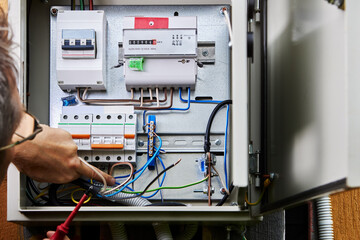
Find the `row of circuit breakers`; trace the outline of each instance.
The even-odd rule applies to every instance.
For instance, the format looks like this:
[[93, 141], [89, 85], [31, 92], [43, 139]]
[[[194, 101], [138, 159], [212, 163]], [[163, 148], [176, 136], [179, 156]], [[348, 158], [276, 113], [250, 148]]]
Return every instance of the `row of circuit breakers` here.
[[[122, 22], [122, 42], [119, 40], [119, 62], [123, 67], [124, 78], [127, 92], [141, 88], [150, 89], [161, 88], [194, 88], [197, 74], [197, 17], [178, 17], [158, 18], [136, 17], [123, 17]], [[58, 84], [62, 90], [69, 92], [79, 89], [96, 90], [106, 90], [106, 78], [107, 66], [106, 59], [107, 23], [104, 11], [73, 11], [59, 10], [57, 18], [56, 76]], [[127, 161], [136, 163], [136, 132], [137, 126], [136, 115], [133, 111], [125, 113], [99, 114], [88, 113], [74, 114], [63, 113], [60, 117], [59, 127], [71, 133], [74, 140], [78, 146], [79, 156], [90, 162], [108, 162]]]

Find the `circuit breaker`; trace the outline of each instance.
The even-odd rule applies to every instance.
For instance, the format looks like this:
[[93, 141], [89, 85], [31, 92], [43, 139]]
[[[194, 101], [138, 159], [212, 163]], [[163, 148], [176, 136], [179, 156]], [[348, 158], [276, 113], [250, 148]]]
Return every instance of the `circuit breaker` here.
[[56, 80], [59, 86], [63, 90], [75, 90], [80, 87], [85, 87], [94, 90], [105, 90], [106, 86], [106, 59], [105, 55], [106, 49], [106, 20], [104, 11], [66, 11], [62, 10], [58, 12], [56, 51]]
[[142, 87], [151, 88], [189, 87], [194, 88], [196, 80], [197, 72], [197, 17], [168, 17], [164, 18], [156, 17], [125, 17], [123, 20], [123, 57], [125, 85], [128, 90], [133, 89], [137, 89]]
[[73, 139], [78, 147], [79, 155], [89, 162], [130, 162], [135, 163], [136, 158], [135, 155], [136, 147], [135, 143], [136, 139], [136, 114], [121, 113], [97, 114], [88, 113], [80, 114], [67, 114], [69, 113], [61, 115], [58, 127], [63, 129], [71, 133]]

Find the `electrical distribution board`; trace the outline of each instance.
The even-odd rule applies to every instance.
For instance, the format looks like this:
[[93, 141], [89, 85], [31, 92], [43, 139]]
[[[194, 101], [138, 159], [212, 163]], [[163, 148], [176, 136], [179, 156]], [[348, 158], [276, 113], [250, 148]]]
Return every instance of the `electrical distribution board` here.
[[[220, 102], [229, 98], [229, 65], [216, 65], [216, 56], [213, 62], [204, 66], [198, 56], [198, 33], [205, 35], [205, 40], [217, 42], [219, 51], [219, 61], [228, 62], [229, 51], [227, 30], [224, 17], [220, 12], [214, 13], [218, 19], [222, 21], [221, 32], [213, 34], [203, 33], [207, 30], [198, 29], [199, 16], [134, 17], [116, 15], [115, 10], [106, 8], [100, 12], [109, 32], [104, 32], [106, 27], [95, 31], [97, 40], [100, 31], [105, 36], [104, 45], [109, 47], [105, 54], [96, 54], [96, 58], [84, 59], [83, 53], [87, 51], [90, 55], [93, 50], [89, 39], [96, 28], [90, 21], [82, 26], [82, 16], [98, 15], [98, 11], [75, 11], [59, 9], [58, 15], [53, 19], [51, 39], [56, 34], [64, 37], [51, 42], [51, 48], [59, 49], [55, 52], [57, 74], [50, 73], [52, 77], [51, 84], [52, 93], [50, 98], [56, 107], [63, 99], [63, 106], [50, 113], [51, 124], [69, 131], [78, 146], [78, 153], [80, 157], [105, 171], [110, 171], [113, 164], [120, 164], [113, 173], [121, 182], [128, 171], [125, 164], [132, 163], [139, 177], [131, 184], [131, 188], [138, 191], [145, 188], [147, 183], [170, 164], [183, 160], [162, 178], [157, 187], [202, 182], [173, 192], [163, 190], [150, 194], [150, 200], [178, 200], [203, 201], [210, 198], [215, 201], [222, 198], [229, 183], [228, 174], [224, 175], [225, 168], [228, 163], [226, 147], [228, 140], [225, 128], [228, 115], [225, 108], [221, 110], [211, 129], [212, 133], [210, 141], [212, 148], [211, 158], [204, 156], [204, 134], [207, 120], [213, 108]], [[102, 82], [108, 86], [105, 92], [94, 86], [95, 75], [90, 79], [81, 76], [79, 82], [77, 73], [83, 69], [82, 64], [94, 64], [107, 54], [108, 61], [104, 71], [116, 73]], [[70, 72], [75, 83], [66, 90], [61, 84], [57, 85], [59, 77], [58, 69], [65, 63], [72, 66]], [[209, 83], [200, 87], [196, 86], [198, 68], [202, 68], [202, 74]], [[64, 58], [64, 46], [79, 54], [70, 58]], [[211, 174], [215, 174], [212, 183], [207, 184], [209, 163], [213, 164]], [[210, 76], [210, 72], [219, 67], [224, 70], [219, 72], [219, 80]], [[121, 22], [122, 29], [113, 28], [113, 22], [105, 19], [113, 19], [117, 24]], [[224, 88], [222, 92], [213, 91], [212, 86], [218, 86]], [[63, 22], [73, 22], [72, 27], [65, 28]], [[214, 51], [215, 46], [211, 45], [203, 51]], [[199, 120], [198, 127], [191, 123], [194, 118]], [[205, 96], [205, 100], [196, 100], [197, 95]], [[112, 50], [115, 46], [119, 55], [113, 55]], [[87, 38], [82, 36], [84, 32], [90, 34]], [[101, 41], [95, 40], [96, 46], [100, 45]], [[71, 32], [74, 37], [65, 38]], [[134, 11], [135, 16], [139, 13]]]
[[[230, 64], [229, 31], [223, 11], [230, 13], [230, 5], [184, 6], [180, 10], [174, 6], [96, 6], [96, 10], [72, 10], [66, 6], [52, 6], [50, 10], [50, 96], [49, 126], [61, 128], [69, 132], [78, 147], [78, 156], [92, 165], [116, 177], [117, 184], [93, 196], [90, 205], [82, 207], [83, 211], [100, 211], [104, 217], [112, 211], [123, 211], [135, 202], [122, 199], [130, 196], [143, 205], [163, 205], [164, 210], [172, 206], [186, 206], [196, 211], [204, 207], [202, 211], [209, 212], [218, 211], [210, 206], [223, 205], [235, 216], [240, 211], [238, 207], [230, 205], [230, 201], [236, 201], [236, 189], [229, 197], [233, 180], [232, 165], [229, 148], [232, 143], [231, 137]], [[58, 203], [48, 202], [38, 195], [35, 188], [26, 190], [32, 194], [37, 206], [33, 206], [33, 199], [22, 199], [20, 209], [28, 214], [50, 211], [56, 209], [64, 212], [72, 198], [79, 198], [82, 191], [66, 190], [74, 188], [73, 184], [63, 184], [60, 191], [65, 194], [57, 194]], [[44, 186], [26, 178], [21, 180], [27, 186]], [[249, 218], [248, 212], [244, 211], [240, 218]], [[94, 182], [95, 189], [102, 186], [102, 182]], [[138, 206], [131, 206], [136, 211], [144, 211]], [[91, 207], [91, 203], [100, 206], [96, 208]], [[45, 186], [53, 189], [53, 183]], [[230, 212], [221, 210], [223, 215]], [[179, 214], [182, 209], [175, 209]]]

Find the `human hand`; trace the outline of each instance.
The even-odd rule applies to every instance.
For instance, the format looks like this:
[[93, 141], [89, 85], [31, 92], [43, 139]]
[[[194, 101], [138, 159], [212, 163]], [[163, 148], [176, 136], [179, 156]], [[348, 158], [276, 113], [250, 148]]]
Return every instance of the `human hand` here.
[[[70, 134], [64, 130], [55, 128], [51, 128], [45, 125], [41, 125], [43, 129], [33, 140], [25, 142], [14, 147], [14, 157], [12, 161], [19, 171], [33, 179], [40, 182], [48, 182], [61, 184], [70, 182], [82, 176], [85, 176], [100, 181], [102, 180], [93, 170], [80, 161], [77, 154], [77, 147]], [[111, 176], [99, 170], [105, 178], [109, 185], [115, 185], [115, 179]], [[23, 133], [25, 137], [28, 134]]]
[[[50, 240], [50, 239], [55, 233], [55, 231], [48, 231], [46, 235], [47, 235], [48, 238], [44, 238], [43, 240]], [[65, 240], [71, 240], [66, 236], [62, 239]]]

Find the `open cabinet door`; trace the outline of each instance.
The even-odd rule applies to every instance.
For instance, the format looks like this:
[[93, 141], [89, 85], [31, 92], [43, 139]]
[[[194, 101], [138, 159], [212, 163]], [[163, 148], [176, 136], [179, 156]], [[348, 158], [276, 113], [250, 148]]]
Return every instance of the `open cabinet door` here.
[[268, 173], [276, 173], [278, 177], [268, 189], [268, 202], [262, 206], [261, 212], [285, 207], [295, 203], [311, 199], [323, 194], [360, 185], [360, 154], [359, 149], [360, 133], [359, 122], [360, 112], [360, 97], [359, 30], [356, 26], [359, 22], [359, 0], [346, 0], [346, 9], [342, 10], [324, 0], [267, 0], [267, 7], [267, 113], [266, 119], [267, 125], [266, 153]]

